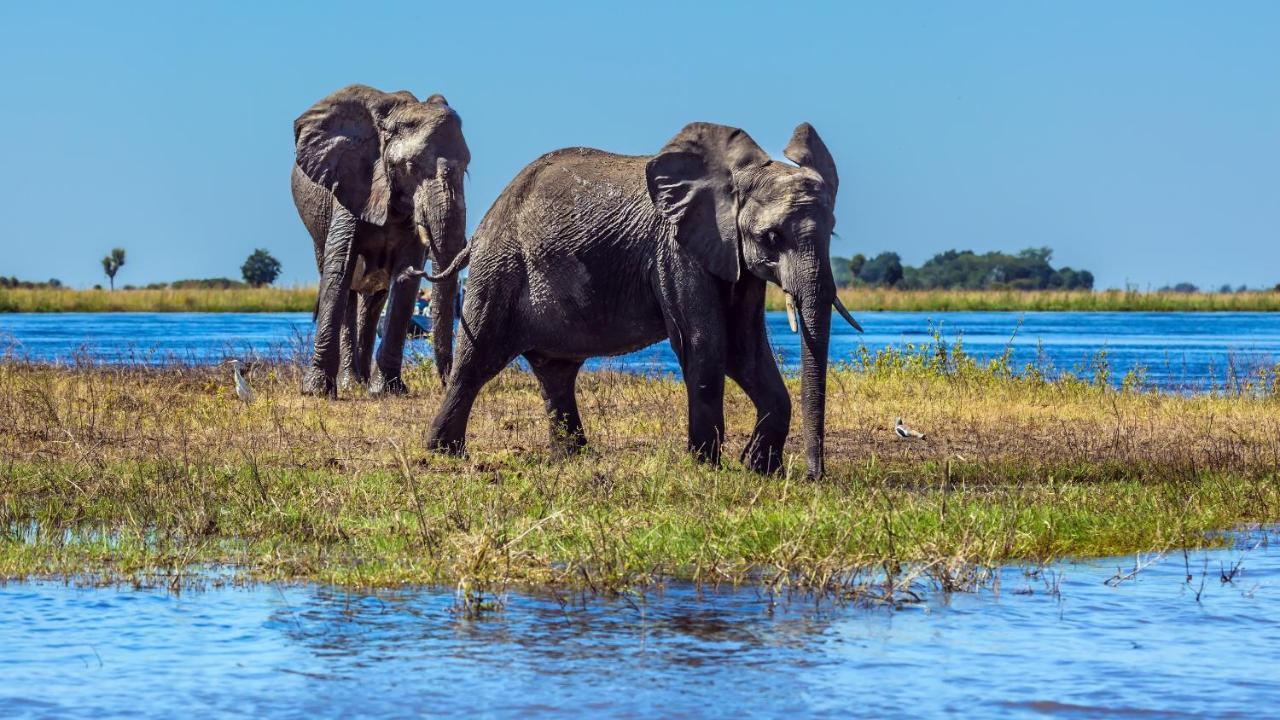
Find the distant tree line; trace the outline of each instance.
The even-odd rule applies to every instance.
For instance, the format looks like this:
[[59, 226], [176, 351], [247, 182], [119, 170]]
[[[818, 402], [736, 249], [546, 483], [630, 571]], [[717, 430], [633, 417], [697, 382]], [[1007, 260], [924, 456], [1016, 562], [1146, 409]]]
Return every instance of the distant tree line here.
[[0, 276], [0, 288], [63, 288], [63, 283], [57, 278], [42, 282], [24, 281], [13, 276], [7, 277]]
[[[1167, 292], [1191, 294], [1203, 292], [1195, 283], [1185, 282], [1180, 282], [1175, 284], [1163, 286], [1158, 289], [1158, 292]], [[1250, 289], [1245, 285], [1240, 285], [1234, 288], [1229, 284], [1223, 284], [1215, 291], [1220, 294], [1241, 293], [1250, 292]], [[1280, 291], [1280, 284], [1278, 284], [1272, 289], [1275, 291]]]
[[896, 252], [885, 252], [869, 259], [861, 254], [848, 258], [832, 257], [833, 270], [837, 284], [845, 286], [864, 286], [909, 289], [955, 289], [976, 290], [999, 289], [1034, 290], [1088, 290], [1093, 288], [1094, 280], [1092, 272], [1065, 267], [1056, 269], [1051, 266], [1052, 249], [1044, 247], [1027, 249], [1015, 254], [996, 252], [978, 254], [971, 251], [950, 250], [935, 255], [919, 267], [904, 265]]

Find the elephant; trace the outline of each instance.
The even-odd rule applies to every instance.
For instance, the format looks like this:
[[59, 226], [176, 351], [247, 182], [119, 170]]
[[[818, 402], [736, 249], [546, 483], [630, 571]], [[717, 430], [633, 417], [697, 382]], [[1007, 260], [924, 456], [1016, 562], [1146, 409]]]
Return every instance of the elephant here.
[[[336, 397], [339, 367], [375, 394], [403, 394], [409, 390], [401, 376], [405, 338], [423, 272], [414, 269], [428, 256], [434, 265], [445, 267], [459, 255], [465, 245], [466, 210], [462, 182], [471, 158], [459, 116], [439, 93], [421, 102], [407, 90], [388, 94], [368, 86], [352, 85], [323, 98], [294, 122], [296, 158], [290, 183], [298, 212], [313, 240], [320, 280], [315, 312], [316, 331], [312, 356], [303, 376], [303, 393]], [[432, 287], [433, 348], [436, 367], [443, 382], [451, 368], [457, 277], [442, 277]], [[375, 329], [385, 300], [387, 320], [376, 358], [376, 372], [371, 367]]]
[[756, 408], [756, 422], [740, 458], [747, 468], [764, 474], [780, 471], [791, 416], [790, 399], [768, 340], [765, 323], [766, 282], [779, 285], [785, 293], [790, 322], [802, 335], [801, 404], [808, 477], [823, 475], [826, 372], [832, 306], [859, 331], [858, 324], [838, 300], [829, 255], [838, 178], [832, 155], [811, 125], [798, 125], [783, 155], [795, 164], [772, 160], [744, 131], [720, 124], [689, 123], [654, 156], [623, 156], [586, 147], [551, 151], [524, 168], [499, 196], [448, 273], [470, 266], [455, 363], [426, 440], [433, 451], [464, 453], [466, 426], [478, 390], [515, 358], [523, 355], [538, 382], [557, 450], [573, 452], [586, 443], [575, 395], [575, 380], [585, 358], [627, 353], [668, 338], [681, 366], [688, 402], [688, 448], [697, 458], [718, 465], [725, 432], [723, 398], [725, 377], [733, 378]]

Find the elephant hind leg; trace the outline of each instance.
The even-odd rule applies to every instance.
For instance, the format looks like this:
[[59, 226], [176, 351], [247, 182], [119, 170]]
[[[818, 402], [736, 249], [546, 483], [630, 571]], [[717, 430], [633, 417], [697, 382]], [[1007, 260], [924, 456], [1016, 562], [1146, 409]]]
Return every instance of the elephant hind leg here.
[[514, 347], [512, 336], [501, 332], [500, 324], [491, 322], [495, 318], [489, 318], [488, 328], [476, 327], [470, 329], [465, 319], [457, 353], [441, 405], [429, 428], [427, 443], [430, 449], [456, 455], [464, 454], [466, 430], [473, 403], [481, 388], [523, 352], [524, 348]]
[[427, 445], [430, 449], [454, 455], [462, 455], [465, 451], [466, 429], [475, 399], [482, 387], [516, 357], [518, 352], [500, 354], [490, 353], [484, 357], [471, 360], [459, 359], [455, 364], [440, 407], [428, 431]]
[[576, 401], [575, 388], [576, 378], [583, 363], [579, 360], [552, 359], [533, 353], [526, 353], [525, 357], [539, 383], [550, 425], [551, 444], [557, 451], [566, 455], [579, 451], [587, 443]]

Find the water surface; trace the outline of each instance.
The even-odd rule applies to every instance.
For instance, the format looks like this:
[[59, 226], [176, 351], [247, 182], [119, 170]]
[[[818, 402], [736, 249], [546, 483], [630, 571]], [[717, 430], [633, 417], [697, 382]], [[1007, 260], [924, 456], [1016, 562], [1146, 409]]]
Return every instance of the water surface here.
[[[966, 716], [1079, 717], [1269, 716], [1280, 702], [1280, 553], [1255, 532], [1230, 549], [1171, 554], [1115, 588], [1103, 581], [1135, 563], [1130, 557], [1061, 565], [1034, 577], [1015, 567], [1002, 570], [1000, 590], [944, 596], [932, 591], [923, 603], [896, 610], [794, 600], [775, 605], [751, 589], [703, 595], [680, 585], [633, 602], [596, 599], [583, 604], [517, 595], [508, 597], [505, 611], [471, 621], [452, 611], [456, 600], [450, 591], [351, 592], [320, 585], [229, 587], [173, 595], [161, 590], [85, 589], [49, 581], [0, 585], [0, 716], [60, 717], [185, 716], [196, 710], [239, 715], [477, 715], [495, 717], [586, 714], [639, 717], [851, 716], [900, 717], [952, 713]], [[1219, 576], [1238, 564], [1237, 576], [1224, 584]]]
[[[1280, 362], [1280, 313], [976, 312], [870, 312], [857, 314], [867, 333], [860, 335], [836, 316], [829, 356], [835, 361], [850, 360], [862, 350], [931, 342], [934, 332], [941, 332], [950, 343], [962, 338], [966, 351], [982, 359], [998, 357], [1010, 347], [1016, 368], [1032, 362], [1045, 369], [1092, 376], [1103, 352], [1114, 383], [1134, 368], [1144, 367], [1147, 381], [1159, 387], [1202, 389]], [[45, 361], [67, 361], [77, 354], [112, 362], [214, 362], [230, 356], [261, 354], [291, 357], [309, 350], [312, 326], [310, 313], [40, 313], [32, 314], [0, 314], [0, 348], [7, 341], [17, 355]], [[668, 344], [663, 342], [628, 355], [590, 360], [587, 367], [608, 367], [643, 373], [679, 373], [678, 363]], [[799, 338], [789, 330], [783, 312], [770, 312], [767, 318], [771, 341], [787, 369], [795, 369], [799, 358]], [[430, 353], [424, 342], [410, 345], [410, 352]]]

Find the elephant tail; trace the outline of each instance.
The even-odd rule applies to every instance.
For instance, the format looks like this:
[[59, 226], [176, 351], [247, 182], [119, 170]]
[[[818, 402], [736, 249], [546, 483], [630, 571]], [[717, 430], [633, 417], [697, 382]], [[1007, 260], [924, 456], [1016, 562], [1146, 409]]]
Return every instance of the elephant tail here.
[[469, 264], [470, 258], [471, 246], [466, 246], [455, 258], [452, 263], [441, 272], [436, 274], [432, 274], [410, 267], [404, 271], [404, 276], [413, 277], [425, 278], [432, 282], [438, 282], [449, 278], [455, 275], [463, 269]]

